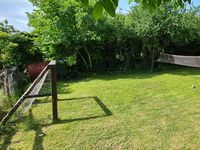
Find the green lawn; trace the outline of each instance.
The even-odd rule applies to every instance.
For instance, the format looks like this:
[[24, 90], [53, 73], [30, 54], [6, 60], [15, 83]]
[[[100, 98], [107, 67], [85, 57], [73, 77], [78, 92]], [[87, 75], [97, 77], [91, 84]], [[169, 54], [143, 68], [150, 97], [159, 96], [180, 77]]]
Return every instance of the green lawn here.
[[[184, 68], [186, 69], [150, 74], [152, 73], [137, 73], [121, 74], [99, 75], [91, 75], [87, 78], [81, 80], [68, 82], [62, 82], [58, 83], [59, 100], [58, 104], [60, 121], [56, 123], [52, 123], [51, 118], [51, 107], [52, 105], [48, 99], [37, 102], [31, 110], [27, 113], [25, 118], [18, 123], [17, 128], [18, 130], [12, 134], [0, 138], [0, 149], [54, 149], [121, 149], [200, 149], [200, 70], [196, 69], [192, 69]], [[191, 88], [193, 84], [197, 85], [196, 89]]]

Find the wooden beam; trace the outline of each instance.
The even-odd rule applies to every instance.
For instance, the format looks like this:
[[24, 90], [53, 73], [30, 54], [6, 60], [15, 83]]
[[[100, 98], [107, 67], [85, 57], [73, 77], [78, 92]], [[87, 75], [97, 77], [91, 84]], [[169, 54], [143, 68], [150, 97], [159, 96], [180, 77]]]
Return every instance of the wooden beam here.
[[51, 70], [51, 79], [52, 95], [52, 109], [53, 119], [54, 121], [58, 120], [58, 116], [57, 101], [57, 84], [56, 69], [56, 61], [52, 61], [49, 63], [49, 67]]

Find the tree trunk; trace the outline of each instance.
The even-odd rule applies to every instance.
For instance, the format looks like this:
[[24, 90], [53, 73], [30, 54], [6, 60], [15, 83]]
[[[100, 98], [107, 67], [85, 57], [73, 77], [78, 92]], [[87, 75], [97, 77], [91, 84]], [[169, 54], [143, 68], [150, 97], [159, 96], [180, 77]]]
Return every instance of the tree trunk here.
[[80, 55], [82, 54], [78, 52], [78, 53], [86, 66], [88, 68], [87, 62], [86, 61], [82, 55]]
[[89, 68], [92, 69], [92, 62], [91, 57], [88, 50], [87, 49], [85, 45], [84, 44], [84, 49], [86, 52], [88, 56], [89, 64]]

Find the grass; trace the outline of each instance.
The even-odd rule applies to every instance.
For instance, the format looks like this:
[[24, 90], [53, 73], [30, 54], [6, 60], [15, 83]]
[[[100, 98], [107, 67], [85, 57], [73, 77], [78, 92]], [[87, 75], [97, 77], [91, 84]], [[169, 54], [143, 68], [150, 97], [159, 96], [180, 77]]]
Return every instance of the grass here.
[[0, 88], [0, 121], [5, 114], [5, 110], [7, 106], [5, 105], [7, 100], [5, 96], [1, 87]]
[[[67, 149], [200, 149], [200, 70], [185, 68], [180, 70], [174, 70], [169, 72], [149, 73], [135, 73], [123, 74], [101, 75], [91, 75], [84, 79], [76, 81], [62, 82], [58, 83], [59, 100], [58, 104], [59, 112], [59, 121], [54, 124], [51, 120], [51, 104], [50, 99], [38, 100], [31, 110], [26, 115], [24, 119], [20, 120], [17, 124], [17, 131], [0, 138], [0, 149]], [[193, 84], [197, 85], [196, 89], [191, 88]]]

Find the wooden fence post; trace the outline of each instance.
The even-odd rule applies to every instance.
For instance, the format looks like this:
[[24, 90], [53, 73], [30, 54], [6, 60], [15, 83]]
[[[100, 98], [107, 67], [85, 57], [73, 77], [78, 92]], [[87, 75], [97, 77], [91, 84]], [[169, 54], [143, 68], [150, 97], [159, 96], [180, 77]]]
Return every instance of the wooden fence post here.
[[49, 64], [50, 70], [51, 68], [51, 76], [52, 82], [51, 80], [52, 92], [52, 107], [53, 121], [54, 121], [58, 120], [58, 116], [57, 101], [57, 84], [56, 69], [56, 61], [51, 61]]

